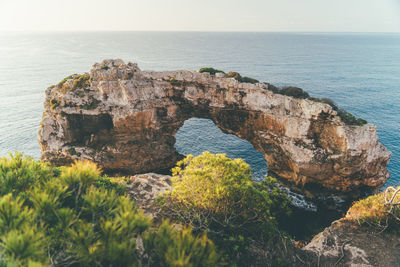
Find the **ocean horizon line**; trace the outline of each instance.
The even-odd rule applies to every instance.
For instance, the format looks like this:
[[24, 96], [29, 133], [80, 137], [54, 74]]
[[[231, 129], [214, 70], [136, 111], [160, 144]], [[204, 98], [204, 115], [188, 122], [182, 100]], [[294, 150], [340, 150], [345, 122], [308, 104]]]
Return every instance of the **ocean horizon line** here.
[[154, 33], [256, 33], [289, 34], [396, 34], [400, 34], [400, 32], [393, 32], [389, 31], [385, 32], [367, 31], [312, 31], [314, 30], [306, 31], [257, 31], [259, 30], [251, 31], [245, 31], [223, 30], [216, 30], [212, 31], [208, 30], [0, 30], [0, 34], [7, 33], [115, 33], [122, 33], [126, 32], [137, 33], [147, 33], [145, 32]]

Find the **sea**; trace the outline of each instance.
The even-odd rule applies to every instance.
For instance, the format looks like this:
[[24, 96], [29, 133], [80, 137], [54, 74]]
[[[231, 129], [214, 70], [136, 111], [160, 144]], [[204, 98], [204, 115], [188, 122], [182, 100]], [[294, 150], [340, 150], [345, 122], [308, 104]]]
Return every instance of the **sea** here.
[[[202, 67], [212, 67], [226, 71], [236, 71], [244, 75], [279, 86], [296, 86], [302, 88], [314, 97], [327, 97], [333, 99], [339, 106], [377, 126], [379, 138], [383, 145], [393, 152], [389, 166], [391, 177], [385, 186], [400, 185], [400, 33], [277, 33], [251, 32], [247, 33], [233, 32], [2, 32], [0, 36], [0, 156], [6, 156], [9, 152], [20, 151], [37, 159], [40, 159], [40, 148], [37, 139], [37, 135], [42, 115], [46, 88], [57, 83], [70, 74], [87, 72], [95, 62], [99, 62], [104, 59], [117, 58], [137, 63], [142, 70], [167, 70], [186, 69], [197, 70]], [[197, 155], [205, 151], [216, 153], [225, 153], [232, 158], [242, 158], [252, 167], [254, 179], [261, 179], [267, 172], [267, 163], [260, 152], [256, 151], [250, 143], [235, 136], [224, 134], [210, 119], [190, 118], [179, 130], [175, 136], [177, 141], [175, 146], [179, 153]]]

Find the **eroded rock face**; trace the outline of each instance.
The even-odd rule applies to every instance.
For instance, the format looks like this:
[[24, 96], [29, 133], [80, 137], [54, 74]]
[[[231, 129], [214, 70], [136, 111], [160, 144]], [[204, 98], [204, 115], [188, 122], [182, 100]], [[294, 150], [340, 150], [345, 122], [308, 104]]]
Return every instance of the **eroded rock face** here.
[[370, 124], [362, 126], [353, 126], [345, 125], [329, 105], [305, 99], [299, 99], [274, 93], [267, 89], [271, 86], [266, 83], [251, 84], [239, 82], [232, 78], [224, 78], [222, 74], [211, 75], [194, 71], [167, 71], [163, 72], [141, 71], [136, 64], [126, 64], [121, 60], [106, 60], [100, 63], [95, 64], [89, 74], [74, 77], [46, 90], [45, 110], [39, 133], [39, 140], [42, 151], [42, 159], [57, 164], [67, 164], [76, 159], [89, 159], [95, 161], [106, 171], [137, 173], [149, 172], [169, 168], [176, 162], [179, 156], [174, 147], [175, 141], [174, 135], [187, 119], [194, 117], [211, 119], [222, 131], [235, 135], [252, 143], [255, 148], [263, 153], [268, 163], [268, 169], [288, 180], [301, 185], [310, 184], [317, 184], [329, 190], [346, 192], [363, 187], [376, 188], [381, 187], [390, 176], [386, 168], [391, 154], [379, 143], [375, 126]]
[[167, 191], [172, 189], [171, 183], [171, 176], [152, 173], [147, 173], [145, 174], [141, 174], [129, 177], [129, 181], [127, 184], [128, 193], [138, 206], [141, 209], [147, 214], [156, 219], [159, 214], [161, 208], [154, 204], [159, 195]]
[[400, 252], [399, 248], [400, 242], [400, 235], [387, 231], [383, 232], [376, 228], [365, 226], [361, 226], [357, 223], [344, 218], [332, 223], [332, 225], [314, 237], [309, 244], [303, 248], [303, 251], [313, 253], [317, 259], [318, 266], [399, 266], [400, 262]]

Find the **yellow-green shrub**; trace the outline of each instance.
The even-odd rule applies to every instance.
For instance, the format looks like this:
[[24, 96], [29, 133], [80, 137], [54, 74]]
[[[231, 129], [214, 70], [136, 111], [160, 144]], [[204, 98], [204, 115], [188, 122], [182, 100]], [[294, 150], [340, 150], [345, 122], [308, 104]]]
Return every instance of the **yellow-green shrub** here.
[[198, 237], [193, 236], [191, 228], [183, 227], [183, 229], [178, 230], [172, 226], [168, 221], [164, 221], [158, 229], [144, 236], [144, 244], [146, 251], [150, 251], [149, 266], [174, 266], [178, 267], [203, 266], [217, 266], [221, 264], [219, 255], [216, 252], [216, 248], [212, 241], [208, 239], [206, 235], [202, 234]]
[[0, 160], [0, 196], [5, 194], [12, 193], [16, 195], [23, 193], [31, 188], [34, 184], [38, 183], [42, 183], [48, 180], [52, 177], [58, 175], [58, 170], [50, 167], [47, 163], [36, 161], [30, 157], [26, 157], [21, 153], [9, 154], [9, 157], [2, 157]]
[[[101, 176], [101, 170], [92, 162], [76, 162], [70, 167], [56, 168], [52, 168], [46, 164], [35, 161], [31, 158], [17, 154], [0, 160], [0, 213], [0, 266], [47, 266], [50, 262], [56, 266], [136, 266], [144, 262], [143, 255], [152, 258], [155, 265], [163, 265], [155, 259], [164, 260], [154, 253], [163, 250], [158, 247], [162, 242], [152, 243], [151, 251], [138, 252], [137, 242], [143, 236], [157, 236], [161, 240], [161, 236], [157, 235], [159, 226], [153, 223], [151, 218], [143, 214], [122, 190], [106, 177]], [[197, 263], [192, 266], [205, 266], [208, 258], [199, 258], [198, 254], [202, 251], [197, 244], [211, 242], [203, 236], [197, 237], [186, 231], [179, 235], [175, 229], [164, 227], [170, 236], [177, 237], [181, 235], [194, 242], [181, 242], [179, 246], [171, 244], [167, 252], [177, 256], [171, 258], [171, 263], [165, 266], [175, 266], [175, 262], [179, 263], [181, 251], [189, 251], [184, 260]], [[211, 255], [216, 254], [213, 246], [206, 252]]]
[[190, 225], [197, 231], [208, 230], [208, 235], [228, 257], [230, 261], [240, 258], [242, 265], [247, 260], [245, 255], [251, 242], [256, 241], [262, 244], [267, 244], [269, 240], [278, 234], [277, 221], [288, 215], [289, 209], [289, 200], [285, 193], [280, 190], [275, 186], [276, 180], [268, 176], [263, 182], [257, 183], [252, 180], [250, 166], [241, 159], [229, 159], [225, 154], [212, 154], [205, 151], [202, 155], [195, 157], [190, 155], [178, 163], [173, 170], [172, 190], [160, 198], [159, 202], [166, 214], [174, 219]]
[[[400, 217], [400, 211], [398, 206], [385, 205], [386, 201], [392, 198], [394, 190], [387, 191], [372, 195], [364, 199], [357, 201], [351, 206], [346, 215], [346, 218], [352, 220], [362, 223], [372, 224], [378, 226], [388, 226], [388, 223], [400, 223], [395, 217]], [[400, 202], [400, 194], [397, 194], [394, 198], [394, 203]]]

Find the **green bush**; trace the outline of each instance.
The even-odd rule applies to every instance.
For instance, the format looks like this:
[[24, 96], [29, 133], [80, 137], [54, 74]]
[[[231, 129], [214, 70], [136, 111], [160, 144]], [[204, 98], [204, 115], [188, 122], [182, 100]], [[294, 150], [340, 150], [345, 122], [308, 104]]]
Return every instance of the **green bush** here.
[[[95, 164], [88, 161], [76, 162], [71, 167], [52, 168], [48, 165], [18, 153], [0, 159], [0, 266], [46, 266], [50, 264], [57, 266], [130, 266], [143, 265], [148, 257], [152, 260], [152, 264], [162, 266], [177, 266], [181, 263], [190, 263], [194, 266], [218, 265], [218, 257], [212, 242], [202, 235], [194, 236], [189, 229], [184, 228], [181, 232], [166, 224], [160, 226], [152, 222], [151, 218], [143, 214], [123, 191], [108, 178], [101, 175], [101, 171]], [[138, 240], [143, 240], [147, 245], [148, 251], [138, 251]], [[166, 249], [168, 254], [159, 254]]]
[[83, 88], [88, 87], [90, 85], [91, 79], [89, 75], [90, 74], [85, 73], [84, 74], [73, 76], [74, 80], [73, 82], [72, 89]]
[[240, 81], [239, 79], [240, 82], [249, 83], [256, 84], [254, 83], [259, 83], [259, 81], [255, 79], [251, 78], [244, 76], [246, 77], [241, 77]]
[[220, 260], [218, 255], [216, 252], [216, 248], [212, 241], [209, 240], [205, 234], [200, 235], [200, 237], [196, 238], [194, 237], [190, 228], [185, 227], [181, 230], [178, 230], [172, 226], [168, 221], [164, 221], [157, 230], [144, 236], [144, 244], [146, 251], [149, 251], [151, 256], [149, 260], [150, 266], [180, 266], [184, 267], [189, 266], [216, 266], [220, 265]]
[[86, 110], [91, 110], [97, 108], [97, 107], [101, 102], [101, 101], [97, 99], [92, 96], [90, 96], [90, 97], [86, 104], [85, 104], [79, 107]]
[[96, 188], [103, 188], [109, 190], [113, 190], [117, 192], [118, 194], [122, 195], [126, 193], [127, 191], [127, 187], [119, 182], [113, 182], [112, 179], [115, 180], [115, 178], [111, 178], [106, 176], [103, 176], [101, 177], [95, 181], [95, 184], [94, 184]]
[[215, 75], [217, 73], [221, 73], [225, 74], [225, 72], [221, 70], [216, 69], [209, 67], [206, 67], [202, 68], [198, 71], [201, 73], [209, 73], [213, 75]]
[[[83, 73], [85, 74], [79, 74], [81, 75], [75, 74], [71, 75], [65, 78], [57, 84], [58, 87], [62, 93], [66, 93], [72, 90], [81, 88], [85, 88], [89, 86], [92, 80], [92, 79], [88, 73]], [[69, 80], [72, 80], [72, 87], [71, 85], [65, 83]]]
[[73, 79], [73, 76], [76, 74], [72, 75], [71, 75], [65, 78], [56, 85], [60, 88], [63, 87], [64, 83], [71, 79]]
[[68, 153], [71, 155], [76, 155], [77, 153], [75, 149], [75, 148], [72, 147], [68, 149]]
[[178, 163], [173, 170], [172, 190], [161, 197], [159, 201], [166, 215], [191, 226], [198, 231], [208, 230], [208, 235], [227, 256], [225, 260], [234, 262], [240, 259], [240, 263], [244, 264], [250, 257], [248, 251], [250, 244], [254, 241], [263, 244], [267, 244], [269, 240], [278, 235], [278, 221], [286, 218], [289, 212], [289, 200], [285, 193], [275, 186], [276, 180], [268, 176], [262, 183], [256, 183], [252, 179], [250, 166], [241, 159], [229, 159], [223, 154], [212, 154], [205, 152], [196, 158], [190, 155]]
[[350, 125], [356, 125], [361, 126], [367, 124], [367, 121], [363, 119], [359, 118], [358, 119], [352, 114], [343, 109], [338, 109], [337, 113], [338, 115], [345, 124]]
[[321, 102], [327, 104], [331, 106], [333, 110], [337, 111], [338, 110], [338, 106], [337, 105], [332, 99], [328, 98], [321, 98], [323, 99], [318, 99], [320, 103]]
[[21, 153], [16, 153], [13, 155], [11, 153], [9, 158], [3, 156], [0, 160], [0, 196], [10, 193], [13, 193], [14, 196], [24, 193], [38, 183], [42, 183], [50, 179], [54, 176], [59, 175], [59, 170], [52, 168], [46, 163], [36, 161], [32, 158], [26, 157]]
[[6, 257], [17, 266], [22, 266], [29, 265], [31, 261], [41, 263], [40, 265], [48, 263], [47, 255], [45, 250], [44, 235], [35, 228], [30, 227], [23, 227], [16, 229], [12, 230], [8, 232], [2, 236], [2, 241], [0, 245], [2, 251], [2, 255]]
[[[97, 266], [99, 262], [103, 266], [129, 266], [138, 262], [138, 255], [136, 249], [136, 240], [144, 231], [148, 230], [151, 223], [151, 218], [146, 216], [139, 212], [133, 202], [127, 197], [122, 196], [117, 198], [115, 193], [111, 192], [108, 196], [99, 203], [93, 202], [100, 199], [95, 197], [96, 192], [92, 189], [92, 194], [85, 198], [85, 202], [84, 206], [92, 215], [92, 219], [90, 222], [81, 220], [70, 229], [69, 233], [71, 236], [71, 245], [67, 251], [75, 256], [83, 266]], [[96, 195], [105, 197], [104, 192]]]
[[274, 93], [279, 93], [280, 88], [276, 87], [275, 85], [269, 84], [268, 85], [267, 90], [272, 91]]
[[288, 87], [284, 87], [281, 89], [280, 89], [278, 93], [283, 95], [290, 96], [294, 97], [295, 98], [305, 99], [309, 97], [309, 94], [302, 89], [297, 87], [290, 86]]
[[56, 99], [51, 99], [50, 102], [50, 108], [53, 110], [57, 108], [60, 104]]
[[258, 80], [251, 78], [247, 77], [243, 77], [237, 72], [230, 72], [226, 74], [225, 77], [229, 78], [233, 78], [240, 82], [249, 83], [250, 83], [254, 84], [259, 82]]

